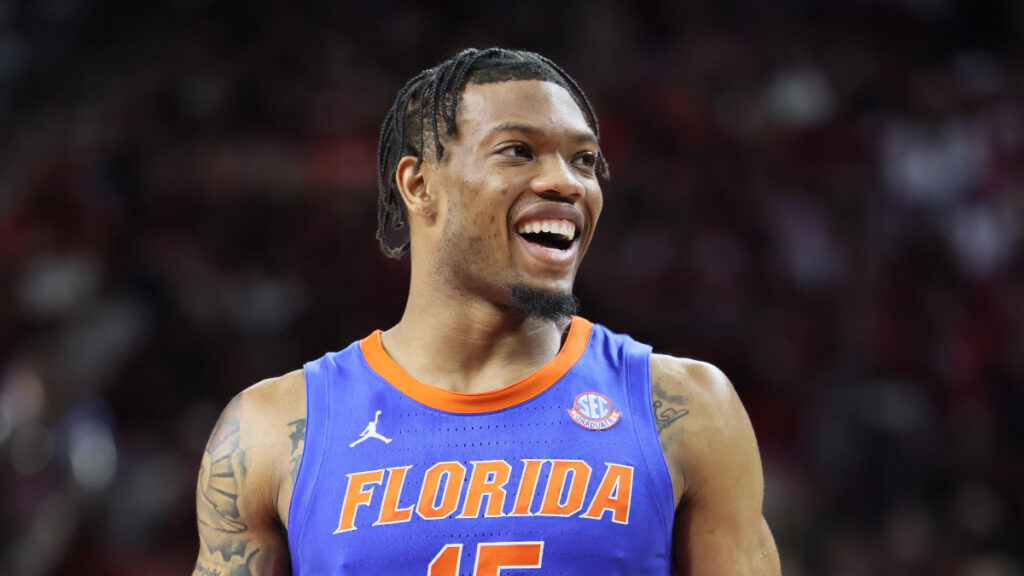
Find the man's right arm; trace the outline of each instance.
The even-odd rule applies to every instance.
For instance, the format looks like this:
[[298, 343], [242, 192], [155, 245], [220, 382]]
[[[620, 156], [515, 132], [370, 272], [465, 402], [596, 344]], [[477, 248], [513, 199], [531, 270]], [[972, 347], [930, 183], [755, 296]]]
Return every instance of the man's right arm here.
[[266, 436], [267, 422], [259, 393], [250, 388], [233, 399], [224, 410], [214, 429], [204, 452], [197, 485], [197, 514], [200, 548], [192, 576], [282, 576], [290, 573], [286, 534], [278, 519], [276, 500], [281, 479], [278, 462], [282, 443], [279, 439]]

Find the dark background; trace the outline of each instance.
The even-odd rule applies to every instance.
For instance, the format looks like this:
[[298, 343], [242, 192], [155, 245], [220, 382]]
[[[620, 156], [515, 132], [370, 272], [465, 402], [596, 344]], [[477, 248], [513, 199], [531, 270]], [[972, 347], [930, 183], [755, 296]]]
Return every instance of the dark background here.
[[375, 147], [380, 122], [405, 79], [466, 46], [503, 45], [542, 51], [577, 77], [597, 108], [614, 179], [604, 185], [606, 210], [577, 285], [584, 315], [671, 353], [715, 362], [731, 377], [755, 422], [768, 481], [765, 507], [788, 576], [881, 574], [993, 576], [1024, 575], [1024, 68], [1024, 3], [994, 0], [834, 0], [654, 2], [632, 6], [608, 1], [409, 4], [392, 1], [293, 3], [264, 1], [101, 2], [97, 0], [0, 1], [0, 574], [188, 574], [197, 550], [193, 510], [195, 477], [204, 443], [220, 408], [238, 391], [397, 321], [404, 303], [408, 264], [385, 259], [375, 245]]

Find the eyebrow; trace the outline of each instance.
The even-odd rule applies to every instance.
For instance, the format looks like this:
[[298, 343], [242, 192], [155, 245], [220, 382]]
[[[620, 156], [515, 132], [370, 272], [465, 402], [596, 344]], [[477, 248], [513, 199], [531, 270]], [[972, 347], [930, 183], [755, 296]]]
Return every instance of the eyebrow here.
[[[542, 134], [544, 130], [536, 126], [526, 124], [514, 123], [504, 123], [493, 127], [490, 131], [490, 135], [505, 132], [514, 131], [532, 135]], [[581, 143], [590, 142], [596, 143], [597, 139], [591, 131], [585, 132], [576, 132], [571, 135], [574, 141]]]

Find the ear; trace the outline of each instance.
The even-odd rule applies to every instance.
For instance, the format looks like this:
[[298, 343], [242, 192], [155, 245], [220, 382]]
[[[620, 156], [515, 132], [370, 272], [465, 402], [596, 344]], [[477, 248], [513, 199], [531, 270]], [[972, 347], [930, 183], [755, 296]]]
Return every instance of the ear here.
[[417, 216], [433, 219], [437, 214], [437, 208], [428, 191], [428, 187], [422, 167], [417, 168], [417, 158], [413, 156], [402, 156], [396, 168], [396, 185], [401, 194], [410, 218]]

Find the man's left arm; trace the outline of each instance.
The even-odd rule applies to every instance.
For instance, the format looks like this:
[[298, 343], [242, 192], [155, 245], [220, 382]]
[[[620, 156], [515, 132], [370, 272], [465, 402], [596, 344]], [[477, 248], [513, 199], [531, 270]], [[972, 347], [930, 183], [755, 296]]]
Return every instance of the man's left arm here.
[[764, 480], [758, 448], [750, 420], [732, 385], [721, 371], [706, 363], [656, 355], [651, 360], [652, 389], [659, 426], [659, 436], [672, 472], [677, 500], [674, 534], [676, 573], [687, 576], [778, 576], [781, 572], [779, 556], [772, 534], [762, 515]]

